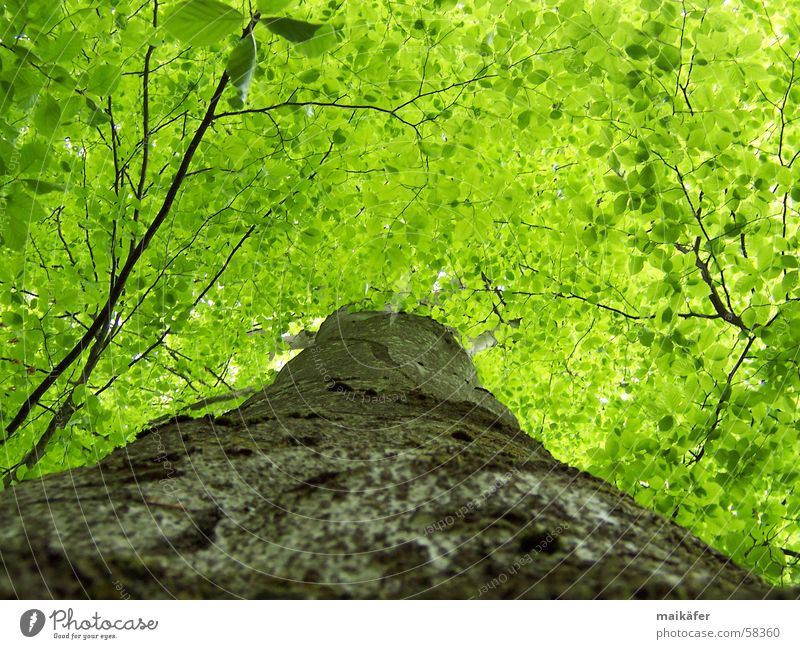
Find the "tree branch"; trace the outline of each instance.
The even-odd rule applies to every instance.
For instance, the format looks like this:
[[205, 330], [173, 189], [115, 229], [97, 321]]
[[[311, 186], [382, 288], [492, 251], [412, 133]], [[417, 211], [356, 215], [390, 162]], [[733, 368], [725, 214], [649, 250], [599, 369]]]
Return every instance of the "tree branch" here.
[[[214, 120], [216, 108], [229, 81], [228, 72], [223, 72], [219, 82], [209, 102], [206, 112], [189, 144], [157, 214], [137, 245], [133, 247], [104, 305], [84, 335], [25, 400], [17, 413], [6, 428], [4, 436], [0, 441], [5, 441], [20, 428], [33, 408], [47, 391], [58, 379], [83, 353], [89, 346], [91, 342], [109, 323], [116, 305], [134, 268], [168, 215], [181, 187], [193, 158], [207, 130]], [[261, 15], [255, 14], [243, 33], [243, 37], [250, 33]]]
[[695, 265], [700, 271], [703, 280], [709, 288], [711, 292], [709, 298], [715, 310], [719, 317], [736, 326], [744, 332], [750, 332], [740, 317], [727, 308], [722, 301], [710, 274], [707, 262], [703, 262], [700, 256], [699, 249], [701, 238], [697, 237], [694, 244], [693, 249], [695, 257]]
[[705, 453], [705, 447], [710, 437], [718, 426], [721, 420], [721, 412], [724, 405], [730, 398], [731, 389], [733, 378], [743, 362], [756, 338], [752, 335], [748, 340], [746, 345], [733, 367], [728, 374], [725, 385], [715, 408], [714, 419], [700, 446], [700, 450], [696, 453], [690, 452], [693, 456], [692, 461], [688, 464], [694, 464], [700, 461]]

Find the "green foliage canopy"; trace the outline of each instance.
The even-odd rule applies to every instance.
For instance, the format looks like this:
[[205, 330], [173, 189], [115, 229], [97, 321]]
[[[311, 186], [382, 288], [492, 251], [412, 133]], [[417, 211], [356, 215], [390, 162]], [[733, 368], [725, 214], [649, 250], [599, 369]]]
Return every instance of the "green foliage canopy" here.
[[557, 456], [613, 482], [646, 506], [673, 517], [728, 554], [777, 582], [800, 582], [798, 391], [800, 330], [798, 231], [800, 130], [797, 121], [800, 6], [768, 0], [649, 0], [634, 4], [611, 0], [419, 2], [260, 0], [252, 11], [248, 3], [199, 0], [168, 2], [8, 0], [0, 5], [0, 411], [3, 484], [88, 463], [131, 441], [147, 421], [207, 397], [268, 382], [289, 351], [285, 339], [345, 303], [427, 312], [461, 332], [466, 345], [489, 331], [498, 344], [474, 356], [484, 382]]

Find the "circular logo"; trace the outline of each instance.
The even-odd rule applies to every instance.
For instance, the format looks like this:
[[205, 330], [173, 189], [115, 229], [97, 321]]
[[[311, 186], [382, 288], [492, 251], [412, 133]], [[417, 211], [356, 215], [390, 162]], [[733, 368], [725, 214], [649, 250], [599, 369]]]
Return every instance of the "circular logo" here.
[[35, 609], [30, 609], [22, 614], [20, 620], [20, 629], [23, 635], [27, 637], [31, 637], [35, 636], [43, 629], [45, 622], [45, 615], [41, 610]]

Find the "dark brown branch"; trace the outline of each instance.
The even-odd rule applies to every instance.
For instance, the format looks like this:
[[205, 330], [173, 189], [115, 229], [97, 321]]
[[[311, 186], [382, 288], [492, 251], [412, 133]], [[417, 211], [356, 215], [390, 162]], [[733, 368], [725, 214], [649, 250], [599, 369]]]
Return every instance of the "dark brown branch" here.
[[792, 557], [796, 559], [800, 559], [800, 552], [795, 551], [787, 548], [780, 548], [781, 551], [787, 556], [788, 556]]
[[[255, 225], [252, 225], [232, 250], [219, 270], [206, 285], [202, 292], [197, 296], [192, 304], [192, 308], [196, 307], [203, 298], [213, 286], [225, 270], [236, 253], [255, 229]], [[171, 332], [171, 327], [167, 327], [151, 345], [143, 352], [139, 354], [127, 364], [129, 369], [149, 355], [152, 351], [162, 344], [166, 338]], [[94, 393], [97, 395], [108, 389], [120, 375], [114, 375], [98, 390]]]
[[701, 259], [699, 250], [701, 238], [697, 237], [695, 241], [693, 249], [695, 257], [695, 265], [700, 271], [703, 280], [710, 290], [709, 298], [717, 314], [726, 321], [736, 326], [744, 332], [750, 332], [740, 317], [724, 305], [709, 272], [708, 264]]
[[300, 107], [311, 106], [327, 108], [337, 108], [349, 110], [369, 110], [379, 112], [391, 116], [407, 126], [413, 128], [416, 134], [420, 137], [419, 125], [431, 118], [423, 118], [420, 122], [412, 123], [399, 115], [399, 111], [413, 104], [422, 98], [443, 93], [458, 87], [462, 92], [464, 87], [479, 80], [491, 77], [496, 75], [485, 74], [486, 67], [474, 77], [465, 81], [455, 82], [441, 88], [419, 93], [415, 96], [399, 104], [393, 108], [389, 108], [368, 104], [348, 104], [340, 103], [341, 97], [331, 102], [311, 101], [295, 101], [291, 99], [266, 107], [224, 112], [216, 115], [214, 119], [245, 114], [268, 114], [272, 111], [284, 107]]
[[74, 400], [74, 393], [79, 385], [86, 385], [100, 357], [111, 339], [110, 330], [99, 335], [91, 349], [83, 370], [78, 380], [74, 384], [53, 415], [47, 427], [32, 449], [25, 454], [21, 460], [3, 472], [2, 481], [4, 488], [8, 487], [14, 479], [14, 472], [19, 468], [24, 466], [29, 470], [39, 462], [46, 452], [46, 448], [56, 432], [66, 427], [71, 417], [84, 404], [76, 404]]
[[310, 101], [285, 101], [265, 107], [223, 112], [216, 115], [215, 119], [248, 114], [267, 114], [272, 111], [285, 107], [304, 107], [308, 106], [328, 108], [336, 108], [348, 110], [370, 110], [386, 114], [396, 119], [405, 125], [414, 129], [418, 136], [420, 135], [416, 125], [406, 120], [397, 114], [394, 109], [387, 108], [368, 104], [343, 104], [336, 101], [332, 102]]
[[[532, 292], [517, 290], [508, 290], [503, 292], [505, 293], [529, 297], [553, 297], [565, 299], [572, 299], [584, 302], [596, 307], [619, 315], [628, 319], [637, 320], [645, 320], [654, 319], [656, 315], [639, 315], [628, 313], [617, 308], [609, 306], [604, 304], [591, 302], [585, 297], [572, 293], [566, 293], [554, 291]], [[496, 289], [488, 287], [477, 289], [471, 289], [473, 293], [478, 292], [488, 292], [494, 294], [496, 293]]]
[[[136, 196], [139, 203], [134, 211], [133, 220], [138, 221], [148, 169], [149, 153], [150, 128], [149, 123], [149, 96], [150, 62], [155, 46], [149, 45], [145, 55], [143, 71], [142, 92], [142, 161], [139, 180], [136, 190]], [[154, 4], [153, 25], [156, 29], [158, 25], [157, 15], [158, 7], [157, 0]]]
[[75, 260], [67, 243], [63, 235], [60, 216], [63, 211], [63, 206], [59, 206], [55, 211], [56, 220], [57, 226], [57, 234], [63, 245], [72, 266], [74, 267], [76, 264]]
[[[163, 223], [170, 211], [194, 156], [206, 132], [214, 119], [216, 108], [229, 81], [228, 73], [224, 71], [209, 103], [207, 110], [185, 152], [178, 169], [168, 189], [161, 207], [144, 235], [130, 253], [104, 305], [85, 334], [60, 362], [31, 393], [25, 400], [17, 413], [6, 428], [2, 442], [19, 429], [35, 405], [64, 372], [79, 358], [93, 340], [109, 323], [116, 305], [134, 268]], [[258, 20], [260, 14], [255, 14], [244, 32], [243, 37], [250, 33]]]
[[113, 115], [112, 98], [109, 94], [107, 101], [107, 106], [106, 111], [109, 117], [109, 124], [111, 139], [111, 145], [114, 167], [114, 182], [113, 187], [115, 195], [119, 196], [120, 180], [122, 174], [120, 168], [118, 150], [119, 138], [116, 132], [116, 126]]
[[608, 311], [632, 320], [643, 320], [655, 318], [655, 315], [646, 315], [646, 316], [631, 314], [623, 311], [617, 308], [600, 303], [590, 302], [587, 298], [571, 293], [554, 292], [551, 295], [555, 297], [578, 300]]
[[705, 447], [710, 437], [717, 428], [721, 420], [721, 413], [725, 403], [730, 399], [731, 389], [734, 376], [742, 364], [756, 338], [751, 336], [748, 340], [746, 345], [733, 367], [728, 374], [725, 385], [715, 408], [714, 419], [700, 446], [700, 450], [696, 453], [692, 452], [693, 458], [690, 464], [698, 463], [705, 453]]

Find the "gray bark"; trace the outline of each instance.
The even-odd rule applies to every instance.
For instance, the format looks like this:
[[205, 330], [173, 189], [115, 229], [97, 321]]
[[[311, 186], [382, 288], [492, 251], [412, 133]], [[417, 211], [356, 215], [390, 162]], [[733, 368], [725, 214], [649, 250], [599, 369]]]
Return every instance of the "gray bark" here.
[[117, 597], [122, 593], [138, 598], [379, 597], [675, 598], [796, 597], [795, 591], [776, 591], [670, 520], [646, 510], [611, 485], [555, 460], [541, 444], [523, 432], [510, 412], [478, 384], [473, 364], [451, 334], [435, 321], [409, 314], [339, 312], [326, 319], [314, 342], [283, 368], [275, 382], [223, 417], [196, 419], [182, 417], [141, 434], [137, 441], [93, 466], [24, 483], [0, 495], [0, 597]]

